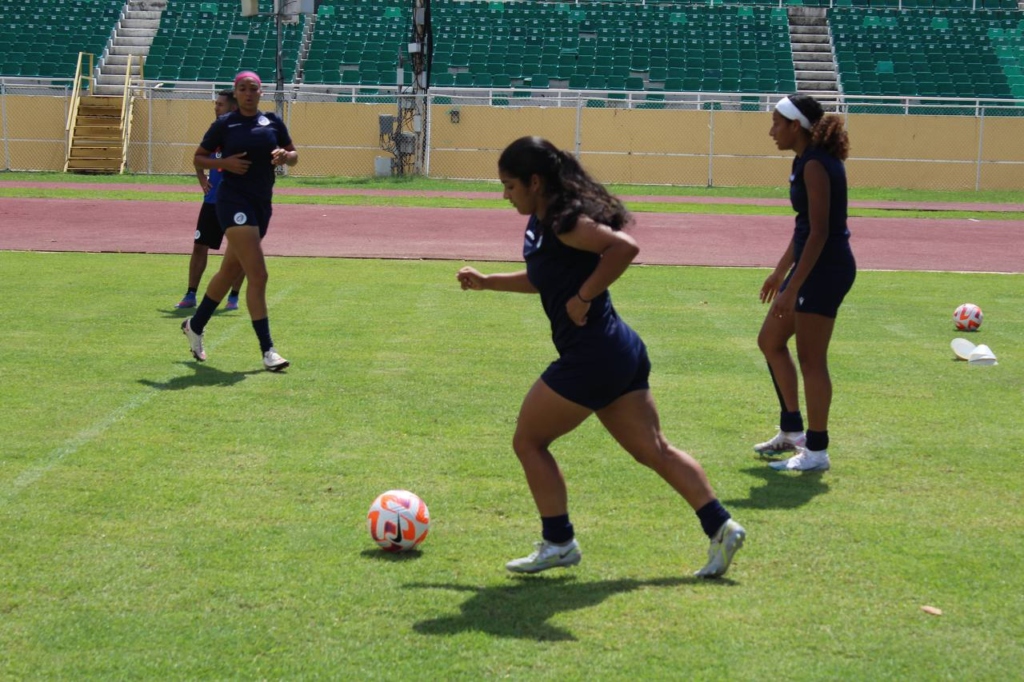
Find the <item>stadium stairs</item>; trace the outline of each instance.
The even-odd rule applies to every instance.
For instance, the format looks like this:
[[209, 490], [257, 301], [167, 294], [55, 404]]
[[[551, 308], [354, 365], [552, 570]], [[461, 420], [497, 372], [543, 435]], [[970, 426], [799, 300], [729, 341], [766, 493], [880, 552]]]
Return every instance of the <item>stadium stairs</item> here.
[[826, 8], [814, 7], [792, 6], [787, 8], [791, 46], [795, 70], [796, 85], [799, 92], [812, 95], [824, 103], [838, 100], [839, 93], [835, 59], [829, 34]]
[[122, 97], [100, 96], [83, 96], [79, 102], [74, 132], [64, 171], [76, 173], [116, 174], [122, 170], [124, 154], [123, 142]]
[[[95, 95], [120, 96], [123, 92], [128, 56], [145, 57], [160, 25], [161, 12], [167, 7], [167, 0], [131, 0], [114, 30], [113, 38], [100, 64], [96, 82]], [[141, 76], [138, 59], [132, 59], [132, 77]]]

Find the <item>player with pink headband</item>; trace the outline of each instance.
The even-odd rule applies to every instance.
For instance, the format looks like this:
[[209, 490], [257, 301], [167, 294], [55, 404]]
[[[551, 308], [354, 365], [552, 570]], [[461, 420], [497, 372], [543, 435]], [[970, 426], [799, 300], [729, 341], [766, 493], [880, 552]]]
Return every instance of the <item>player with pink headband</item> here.
[[[276, 114], [258, 110], [263, 87], [259, 76], [253, 71], [242, 71], [234, 78], [234, 92], [238, 110], [216, 120], [208, 130], [194, 155], [196, 168], [224, 170], [216, 202], [217, 215], [228, 241], [220, 269], [209, 282], [206, 293], [195, 314], [182, 323], [182, 330], [189, 342], [191, 353], [197, 361], [205, 361], [204, 334], [206, 325], [237, 276], [243, 272], [247, 280], [246, 302], [267, 371], [281, 371], [290, 363], [278, 354], [272, 341], [266, 300], [267, 270], [261, 242], [267, 231], [272, 213], [272, 195], [276, 176], [275, 167], [282, 165], [294, 166], [299, 159], [286, 125]], [[216, 149], [221, 149], [221, 157], [213, 155]]]
[[[807, 94], [783, 97], [774, 108], [770, 133], [779, 149], [796, 152], [789, 180], [791, 204], [798, 215], [792, 239], [773, 272], [766, 279], [760, 290], [761, 302], [771, 304], [758, 336], [758, 345], [766, 359], [780, 405], [779, 433], [770, 440], [753, 446], [758, 455], [769, 457], [792, 451], [793, 457], [769, 464], [775, 470], [820, 471], [830, 469], [828, 423], [833, 388], [826, 359], [838, 309], [856, 278], [856, 263], [849, 244], [850, 233], [847, 224], [847, 182], [844, 163], [849, 151], [849, 140], [839, 116], [825, 115], [821, 104]], [[797, 372], [787, 342], [795, 335], [807, 406], [808, 428], [805, 434], [800, 406]]]

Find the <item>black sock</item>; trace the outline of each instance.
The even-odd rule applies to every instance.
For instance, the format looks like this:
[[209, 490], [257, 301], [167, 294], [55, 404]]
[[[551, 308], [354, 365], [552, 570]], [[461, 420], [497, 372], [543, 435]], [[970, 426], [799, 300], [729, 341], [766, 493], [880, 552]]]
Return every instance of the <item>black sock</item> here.
[[769, 372], [773, 383], [780, 406], [780, 430], [787, 432], [799, 431], [803, 431], [804, 428], [801, 414], [799, 410], [792, 412], [787, 411], [787, 406], [784, 399], [770, 364], [768, 364]]
[[806, 441], [805, 446], [807, 450], [816, 451], [827, 450], [829, 443], [829, 438], [828, 431], [818, 431], [808, 430], [806, 433]]
[[542, 536], [544, 540], [554, 544], [564, 544], [569, 542], [574, 539], [574, 529], [569, 520], [569, 515], [565, 514], [560, 516], [548, 517], [542, 517]]
[[236, 298], [238, 298], [240, 294], [240, 290], [234, 289], [230, 292], [229, 296]]
[[732, 517], [729, 513], [720, 503], [717, 499], [714, 499], [696, 511], [699, 520], [705, 533], [709, 538], [713, 538], [715, 533]]
[[783, 411], [780, 413], [779, 426], [780, 430], [786, 432], [802, 432], [804, 429], [804, 425], [801, 412], [799, 410], [791, 412]]
[[273, 347], [273, 343], [270, 335], [269, 318], [265, 318], [258, 320], [252, 320], [252, 325], [260, 344], [261, 352], [265, 353]]
[[220, 301], [215, 301], [205, 294], [190, 322], [189, 325], [193, 332], [197, 334], [202, 334], [206, 325], [214, 312], [219, 305]]
[[197, 292], [197, 287], [188, 287], [187, 290], [187, 294], [190, 294], [194, 296]]

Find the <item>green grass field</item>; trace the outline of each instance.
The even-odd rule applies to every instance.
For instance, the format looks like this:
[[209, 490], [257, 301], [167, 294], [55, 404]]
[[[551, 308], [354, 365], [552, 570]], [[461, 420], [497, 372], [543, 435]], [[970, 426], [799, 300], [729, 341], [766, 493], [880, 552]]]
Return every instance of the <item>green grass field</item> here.
[[[1024, 289], [1020, 275], [861, 272], [840, 316], [831, 357], [836, 392], [831, 423], [833, 470], [825, 474], [777, 475], [754, 457], [750, 445], [774, 433], [777, 404], [755, 340], [764, 309], [756, 300], [764, 270], [635, 266], [613, 288], [616, 305], [652, 349], [654, 392], [667, 436], [702, 461], [720, 497], [750, 534], [725, 580], [700, 582], [689, 577], [705, 560], [706, 541], [692, 512], [655, 475], [632, 462], [592, 420], [553, 447], [569, 482], [571, 510], [585, 558], [578, 568], [521, 579], [505, 574], [504, 561], [527, 553], [540, 527], [510, 442], [519, 401], [553, 354], [539, 302], [534, 297], [460, 291], [453, 276], [461, 263], [271, 258], [270, 306], [275, 342], [294, 365], [282, 376], [264, 372], [246, 311], [217, 314], [207, 331], [209, 362], [192, 363], [173, 305], [188, 259], [178, 256], [0, 252], [5, 298], [0, 367], [3, 376], [0, 465], [0, 679], [510, 679], [1008, 680], [1024, 670], [1024, 519], [1021, 515], [1024, 394]], [[374, 549], [364, 519], [372, 498], [388, 488], [409, 488], [424, 497], [434, 518], [431, 534], [418, 553], [390, 557]], [[967, 299], [983, 306], [986, 322], [971, 338], [994, 349], [1000, 365], [974, 368], [953, 360], [951, 311]]]

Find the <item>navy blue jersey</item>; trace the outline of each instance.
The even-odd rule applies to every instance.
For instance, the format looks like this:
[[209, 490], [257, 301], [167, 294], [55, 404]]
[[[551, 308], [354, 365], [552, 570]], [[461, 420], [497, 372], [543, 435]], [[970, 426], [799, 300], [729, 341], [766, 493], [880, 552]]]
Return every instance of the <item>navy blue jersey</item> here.
[[259, 112], [253, 116], [245, 116], [237, 111], [220, 116], [209, 128], [200, 145], [205, 150], [220, 150], [224, 158], [244, 152], [251, 165], [245, 174], [239, 175], [225, 171], [222, 180], [223, 188], [244, 196], [267, 199], [271, 197], [275, 178], [275, 170], [271, 160], [271, 153], [275, 148], [290, 145], [292, 141], [285, 125], [276, 114]]
[[826, 251], [838, 247], [848, 242], [850, 234], [847, 224], [848, 199], [846, 174], [843, 162], [819, 147], [808, 146], [801, 155], [794, 158], [790, 179], [790, 196], [792, 207], [797, 214], [794, 235], [794, 253], [795, 261], [799, 259], [810, 233], [809, 202], [804, 176], [804, 169], [807, 161], [816, 160], [821, 164], [828, 175], [830, 186], [830, 197], [828, 237], [825, 247]]
[[539, 292], [544, 310], [550, 321], [553, 342], [560, 355], [582, 353], [597, 357], [613, 358], [625, 347], [636, 347], [640, 338], [618, 317], [607, 290], [591, 301], [586, 324], [580, 328], [567, 315], [566, 305], [570, 298], [576, 296], [585, 280], [594, 272], [602, 257], [598, 254], [573, 248], [560, 241], [551, 228], [543, 228], [536, 216], [531, 216], [525, 232], [523, 253], [529, 281]]

